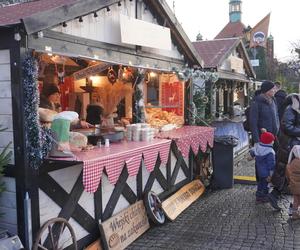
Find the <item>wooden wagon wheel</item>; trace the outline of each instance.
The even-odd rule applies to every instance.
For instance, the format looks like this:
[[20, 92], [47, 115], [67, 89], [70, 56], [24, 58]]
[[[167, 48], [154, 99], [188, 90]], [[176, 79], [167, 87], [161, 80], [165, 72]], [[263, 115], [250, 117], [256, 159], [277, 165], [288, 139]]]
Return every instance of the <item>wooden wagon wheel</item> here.
[[38, 233], [33, 246], [33, 250], [62, 250], [67, 247], [71, 247], [71, 249], [77, 250], [77, 243], [74, 231], [73, 229], [67, 220], [63, 218], [54, 218], [47, 221], [40, 229]]
[[161, 202], [157, 194], [152, 191], [150, 191], [145, 195], [144, 199], [144, 203], [146, 210], [147, 213], [152, 222], [157, 225], [162, 225], [165, 221], [165, 216], [163, 211], [162, 208]]

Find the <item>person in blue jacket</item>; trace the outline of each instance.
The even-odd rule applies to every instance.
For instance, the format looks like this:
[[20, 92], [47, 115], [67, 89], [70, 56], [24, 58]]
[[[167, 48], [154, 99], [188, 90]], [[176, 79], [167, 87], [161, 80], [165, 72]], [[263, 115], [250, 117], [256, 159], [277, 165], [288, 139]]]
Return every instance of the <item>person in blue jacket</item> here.
[[275, 152], [273, 148], [273, 144], [275, 139], [275, 137], [272, 133], [264, 131], [260, 136], [260, 140], [258, 144], [250, 150], [251, 157], [255, 157], [255, 161], [257, 172], [258, 178], [257, 182], [256, 201], [258, 203], [269, 202], [268, 196], [269, 192], [268, 184], [270, 181], [272, 175], [275, 168]]

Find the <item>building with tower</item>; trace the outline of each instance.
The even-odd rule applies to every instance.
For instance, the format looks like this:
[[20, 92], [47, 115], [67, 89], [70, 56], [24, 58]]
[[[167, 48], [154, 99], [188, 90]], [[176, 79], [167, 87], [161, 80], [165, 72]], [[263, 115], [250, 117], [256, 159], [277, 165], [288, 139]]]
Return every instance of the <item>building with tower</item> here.
[[242, 1], [240, 0], [230, 0], [229, 5], [229, 21], [223, 29], [219, 32], [215, 38], [215, 39], [219, 39], [237, 37], [243, 37], [244, 35], [244, 31], [246, 27], [242, 22], [241, 20], [242, 16]]
[[215, 39], [220, 39], [238, 37], [242, 39], [246, 48], [253, 67], [255, 71], [258, 80], [268, 79], [275, 80], [275, 75], [272, 69], [274, 64], [274, 38], [271, 36], [268, 37], [268, 32], [270, 17], [270, 13], [260, 21], [253, 27], [247, 26], [242, 23], [242, 0], [229, 0], [229, 21], [221, 31], [216, 35]]

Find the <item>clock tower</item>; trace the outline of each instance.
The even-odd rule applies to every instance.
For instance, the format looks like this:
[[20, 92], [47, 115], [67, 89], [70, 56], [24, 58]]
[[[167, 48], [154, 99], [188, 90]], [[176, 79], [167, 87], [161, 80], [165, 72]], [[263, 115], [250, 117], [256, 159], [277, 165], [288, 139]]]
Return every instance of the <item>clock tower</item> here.
[[229, 12], [230, 22], [232, 23], [237, 22], [241, 22], [241, 17], [242, 11], [241, 9], [242, 5], [242, 1], [240, 0], [230, 0], [229, 5]]

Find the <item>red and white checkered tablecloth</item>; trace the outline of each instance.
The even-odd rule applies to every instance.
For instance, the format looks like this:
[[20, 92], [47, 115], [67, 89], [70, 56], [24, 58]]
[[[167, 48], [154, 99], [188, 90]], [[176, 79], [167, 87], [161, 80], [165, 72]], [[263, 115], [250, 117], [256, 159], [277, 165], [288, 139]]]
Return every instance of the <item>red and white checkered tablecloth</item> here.
[[163, 139], [155, 139], [150, 142], [140, 141], [142, 142], [128, 142], [124, 141], [119, 143], [113, 143], [107, 148], [103, 146], [89, 151], [78, 152], [74, 152], [75, 160], [83, 162], [83, 184], [86, 191], [92, 193], [96, 191], [100, 183], [103, 171], [105, 169], [111, 184], [116, 184], [119, 177], [126, 162], [129, 175], [134, 177], [138, 173], [142, 157], [143, 155], [146, 168], [150, 173], [153, 170], [159, 153], [162, 163], [166, 164], [167, 162], [170, 149], [171, 140]]
[[190, 126], [184, 126], [180, 128], [160, 133], [155, 137], [163, 139], [170, 139], [175, 141], [178, 148], [181, 152], [184, 157], [188, 157], [190, 148], [190, 146], [195, 154], [198, 154], [199, 145], [202, 152], [206, 151], [208, 145], [213, 148], [214, 134], [214, 127]]

